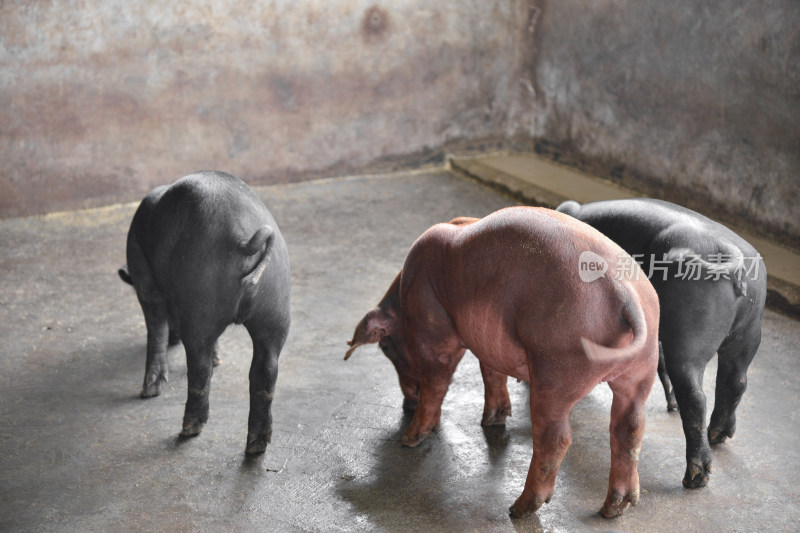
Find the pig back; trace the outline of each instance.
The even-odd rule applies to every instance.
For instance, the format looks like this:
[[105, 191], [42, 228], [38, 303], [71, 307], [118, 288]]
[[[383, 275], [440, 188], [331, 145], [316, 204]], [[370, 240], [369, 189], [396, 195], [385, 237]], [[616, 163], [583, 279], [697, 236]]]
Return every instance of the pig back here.
[[147, 231], [151, 264], [159, 284], [169, 299], [180, 307], [210, 304], [222, 310], [220, 314], [227, 316], [234, 312], [243, 290], [241, 278], [258, 258], [245, 255], [241, 249], [263, 225], [270, 226], [274, 233], [272, 238], [279, 246], [271, 246], [270, 253], [279, 256], [277, 264], [289, 261], [285, 245], [275, 222], [265, 205], [243, 181], [225, 173], [209, 171], [192, 174], [177, 181], [165, 191], [152, 209]]
[[[583, 354], [580, 338], [585, 337], [607, 346], [618, 344], [623, 326], [618, 318], [623, 305], [612, 274], [623, 268], [639, 269], [621, 248], [589, 226], [572, 218], [548, 209], [525, 207], [515, 207], [496, 212], [473, 224], [449, 230], [451, 236], [437, 281], [443, 302], [466, 346], [478, 355], [500, 363], [495, 370], [521, 377], [510, 371], [527, 362], [527, 353], [540, 353], [542, 357], [561, 357], [564, 353]], [[581, 276], [581, 259], [587, 256], [597, 265], [599, 277]]]

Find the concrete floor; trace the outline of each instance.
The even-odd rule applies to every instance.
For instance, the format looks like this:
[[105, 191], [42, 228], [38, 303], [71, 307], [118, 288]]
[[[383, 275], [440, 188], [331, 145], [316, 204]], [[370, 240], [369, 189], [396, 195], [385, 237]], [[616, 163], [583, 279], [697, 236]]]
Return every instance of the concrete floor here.
[[[707, 489], [683, 490], [684, 441], [678, 414], [668, 413], [660, 384], [656, 384], [647, 406], [648, 427], [639, 469], [642, 492], [641, 504], [611, 522], [597, 515], [605, 495], [609, 464], [608, 431], [610, 391], [601, 384], [572, 411], [573, 443], [562, 465], [553, 500], [530, 519], [511, 521], [506, 510], [522, 490], [532, 452], [526, 385], [510, 382], [514, 414], [504, 429], [481, 429], [482, 387], [476, 359], [466, 355], [443, 405], [443, 429], [416, 449], [403, 448], [399, 441], [409, 420], [401, 411], [401, 396], [393, 367], [375, 346], [361, 348], [347, 363], [341, 360], [356, 322], [378, 301], [399, 269], [410, 243], [431, 224], [459, 215], [481, 216], [511, 203], [510, 199], [443, 171], [386, 176], [345, 179], [257, 189], [279, 223], [289, 245], [293, 270], [293, 329], [281, 359], [274, 411], [274, 437], [265, 455], [252, 460], [243, 456], [248, 408], [247, 376], [251, 345], [243, 328], [230, 328], [219, 341], [222, 361], [212, 380], [210, 420], [199, 438], [178, 441], [186, 390], [185, 362], [181, 346], [170, 351], [171, 380], [160, 397], [142, 401], [138, 396], [144, 371], [145, 327], [133, 290], [118, 279], [115, 271], [124, 261], [124, 240], [135, 205], [0, 221], [0, 432], [0, 530], [19, 531], [333, 531], [713, 531], [798, 530], [800, 526], [800, 329], [797, 322], [767, 310], [762, 345], [750, 371], [750, 386], [740, 406], [736, 438], [715, 449], [714, 473]], [[714, 361], [706, 374], [706, 393], [713, 398]]]

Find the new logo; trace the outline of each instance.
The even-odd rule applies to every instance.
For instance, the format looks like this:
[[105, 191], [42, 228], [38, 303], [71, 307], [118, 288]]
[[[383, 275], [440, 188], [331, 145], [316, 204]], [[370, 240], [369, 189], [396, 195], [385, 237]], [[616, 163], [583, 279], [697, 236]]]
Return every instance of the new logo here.
[[579, 275], [582, 281], [587, 282], [591, 282], [604, 276], [604, 275], [608, 268], [608, 265], [605, 259], [601, 256], [591, 251], [583, 251], [580, 255], [578, 263], [579, 271]]

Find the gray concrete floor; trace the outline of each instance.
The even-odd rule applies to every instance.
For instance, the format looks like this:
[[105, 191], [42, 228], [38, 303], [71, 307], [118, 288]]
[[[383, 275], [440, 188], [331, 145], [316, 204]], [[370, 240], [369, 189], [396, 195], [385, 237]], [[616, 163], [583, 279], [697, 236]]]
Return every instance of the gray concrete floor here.
[[[247, 376], [251, 345], [243, 328], [229, 328], [220, 341], [222, 362], [212, 381], [211, 418], [199, 438], [178, 441], [186, 391], [186, 370], [181, 346], [170, 351], [171, 380], [160, 398], [138, 399], [144, 369], [145, 327], [134, 293], [117, 278], [116, 270], [124, 261], [124, 240], [135, 205], [0, 222], [0, 531], [163, 531], [604, 531], [713, 531], [798, 530], [800, 526], [800, 326], [775, 312], [765, 312], [763, 343], [750, 371], [750, 385], [740, 407], [736, 438], [714, 449], [714, 475], [707, 489], [683, 490], [684, 440], [678, 414], [668, 413], [660, 385], [656, 383], [647, 406], [648, 427], [640, 462], [642, 500], [623, 517], [609, 521], [596, 515], [605, 495], [609, 463], [608, 430], [610, 391], [600, 384], [572, 413], [573, 443], [561, 467], [553, 500], [530, 519], [511, 521], [506, 510], [522, 489], [532, 452], [526, 385], [510, 381], [514, 415], [504, 429], [481, 429], [482, 387], [475, 357], [465, 356], [443, 405], [443, 429], [416, 449], [403, 448], [399, 442], [406, 423], [394, 369], [375, 346], [361, 348], [347, 363], [342, 360], [348, 339], [361, 316], [378, 301], [401, 266], [409, 244], [430, 225], [458, 215], [481, 216], [511, 203], [506, 197], [442, 171], [325, 181], [257, 189], [280, 225], [290, 248], [293, 272], [293, 330], [281, 358], [274, 412], [274, 440], [262, 458], [244, 457], [248, 405]], [[706, 393], [713, 399], [714, 361], [706, 374]]]

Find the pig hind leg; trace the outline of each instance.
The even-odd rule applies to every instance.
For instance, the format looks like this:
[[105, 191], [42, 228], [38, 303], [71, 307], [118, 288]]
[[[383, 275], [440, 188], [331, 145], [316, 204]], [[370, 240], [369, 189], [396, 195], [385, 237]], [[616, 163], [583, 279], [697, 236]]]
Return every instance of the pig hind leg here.
[[133, 284], [144, 315], [147, 331], [147, 349], [145, 374], [140, 395], [143, 399], [160, 395], [162, 384], [168, 381], [167, 352], [169, 337], [169, 326], [171, 315], [170, 304], [160, 291], [151, 271], [145, 255], [137, 241], [129, 236], [127, 254], [128, 261], [125, 273], [127, 280]]
[[158, 396], [164, 383], [168, 381], [167, 351], [169, 331], [168, 322], [168, 307], [165, 300], [151, 301], [140, 300], [143, 311], [147, 330], [147, 344], [146, 367], [142, 388], [139, 397], [146, 398]]
[[182, 325], [181, 335], [186, 350], [188, 391], [182, 430], [180, 436], [185, 437], [191, 437], [200, 433], [209, 416], [209, 404], [210, 386], [213, 369], [213, 358], [217, 340], [225, 326], [195, 327], [190, 323]]
[[689, 340], [684, 341], [680, 338], [665, 335], [663, 339], [664, 351], [667, 369], [673, 384], [686, 441], [686, 451], [687, 467], [682, 484], [687, 488], [698, 488], [707, 485], [711, 471], [712, 455], [705, 428], [706, 412], [706, 398], [703, 388], [703, 379], [706, 365], [714, 353], [714, 347], [694, 344]]
[[253, 357], [249, 374], [250, 409], [248, 423], [248, 432], [246, 450], [247, 454], [262, 454], [271, 440], [272, 430], [272, 418], [271, 409], [278, 373], [278, 362], [279, 356], [288, 335], [289, 324], [279, 321], [275, 324], [265, 325], [249, 323], [245, 324], [253, 341]]
[[[179, 315], [176, 307], [170, 304], [168, 317], [169, 329], [169, 335], [168, 346], [175, 346], [181, 342], [180, 323]], [[218, 354], [218, 344], [215, 344], [213, 354], [213, 366], [219, 366], [220, 362]]]
[[760, 321], [755, 321], [743, 331], [729, 337], [724, 341], [718, 350], [718, 367], [716, 381], [715, 402], [708, 429], [708, 439], [711, 445], [722, 443], [729, 437], [733, 437], [736, 427], [736, 418], [735, 411], [747, 386], [747, 370], [757, 352], [761, 338], [761, 328]]
[[638, 461], [645, 430], [645, 404], [655, 378], [651, 370], [636, 376], [622, 376], [608, 383], [613, 393], [610, 429], [611, 455], [611, 467], [608, 493], [601, 514], [608, 518], [621, 515], [630, 504], [636, 505], [639, 498]]
[[[168, 346], [172, 347], [177, 345], [181, 342], [180, 323], [179, 314], [176, 307], [169, 303], [168, 312], [169, 335], [168, 338]], [[218, 354], [218, 344], [215, 344], [213, 354], [213, 366], [219, 366], [220, 362]]]
[[530, 405], [533, 442], [533, 454], [523, 492], [509, 509], [510, 515], [515, 518], [520, 518], [537, 511], [545, 503], [549, 502], [553, 494], [557, 474], [561, 463], [572, 441], [572, 434], [569, 422], [569, 411], [581, 396], [570, 398], [563, 389], [556, 393], [552, 391], [547, 394], [541, 392], [536, 384], [531, 382]]

